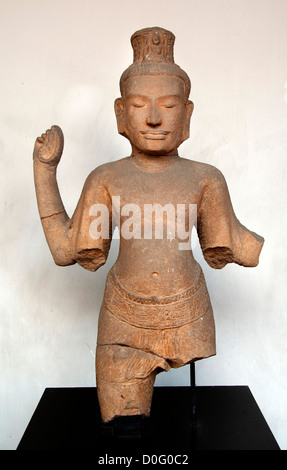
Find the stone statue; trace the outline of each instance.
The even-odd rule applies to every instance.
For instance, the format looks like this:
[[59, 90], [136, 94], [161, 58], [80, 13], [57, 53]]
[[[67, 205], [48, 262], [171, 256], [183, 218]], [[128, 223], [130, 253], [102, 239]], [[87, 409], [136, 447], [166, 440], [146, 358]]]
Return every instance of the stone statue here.
[[107, 258], [115, 225], [119, 226], [120, 238], [119, 256], [107, 277], [105, 292], [99, 319], [96, 359], [97, 392], [103, 421], [108, 422], [119, 416], [149, 416], [154, 382], [157, 374], [215, 354], [215, 329], [212, 309], [202, 269], [193, 257], [190, 240], [192, 227], [196, 226], [204, 258], [212, 268], [223, 268], [228, 262], [250, 267], [257, 266], [264, 239], [243, 226], [235, 216], [225, 180], [220, 171], [213, 166], [183, 158], [178, 155], [178, 146], [188, 138], [193, 105], [189, 99], [190, 81], [186, 73], [173, 61], [174, 34], [157, 26], [137, 31], [131, 38], [134, 55], [133, 63], [123, 74], [120, 80], [121, 97], [115, 100], [115, 111], [119, 133], [131, 142], [131, 156], [99, 166], [88, 176], [73, 216], [69, 218], [62, 202], [56, 180], [56, 170], [62, 154], [64, 142], [62, 131], [58, 126], [54, 126], [36, 140], [34, 151], [34, 176], [39, 211], [47, 242], [56, 264], [62, 266], [78, 263], [87, 270], [95, 271], [104, 264]]

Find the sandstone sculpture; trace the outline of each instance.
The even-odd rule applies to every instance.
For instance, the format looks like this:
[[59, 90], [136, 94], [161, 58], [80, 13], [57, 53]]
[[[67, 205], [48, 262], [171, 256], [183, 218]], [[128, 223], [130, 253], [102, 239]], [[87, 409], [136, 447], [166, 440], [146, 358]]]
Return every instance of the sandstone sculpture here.
[[39, 212], [48, 244], [56, 264], [64, 266], [76, 263], [91, 271], [95, 271], [105, 263], [109, 251], [114, 225], [118, 225], [120, 232], [120, 248], [117, 260], [108, 275], [99, 321], [96, 362], [97, 389], [103, 422], [108, 422], [119, 416], [149, 416], [156, 374], [215, 354], [215, 330], [212, 309], [202, 270], [194, 258], [190, 246], [190, 236], [193, 225], [196, 224], [203, 255], [208, 264], [214, 268], [223, 268], [228, 262], [251, 267], [257, 265], [264, 239], [244, 227], [235, 216], [224, 177], [214, 166], [179, 157], [177, 148], [188, 137], [193, 104], [189, 99], [190, 81], [186, 73], [173, 60], [174, 34], [161, 28], [155, 27], [138, 31], [131, 38], [134, 55], [133, 63], [123, 74], [120, 81], [121, 97], [114, 102], [119, 133], [130, 140], [132, 151], [130, 156], [98, 167], [87, 178], [79, 202], [71, 219], [67, 214], [61, 199], [56, 180], [56, 170], [62, 154], [64, 141], [61, 129], [55, 125], [35, 141], [34, 164], [35, 183]]

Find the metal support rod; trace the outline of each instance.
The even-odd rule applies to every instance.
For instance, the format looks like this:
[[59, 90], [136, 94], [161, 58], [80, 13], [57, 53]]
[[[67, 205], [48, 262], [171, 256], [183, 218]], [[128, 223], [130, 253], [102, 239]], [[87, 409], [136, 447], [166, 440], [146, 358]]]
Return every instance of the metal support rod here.
[[190, 385], [191, 387], [195, 387], [195, 363], [193, 362], [191, 363], [190, 364]]
[[190, 364], [190, 389], [191, 395], [190, 393], [191, 407], [190, 419], [191, 421], [191, 441], [193, 447], [195, 445], [196, 433], [195, 429], [196, 421], [196, 390], [195, 369], [195, 363], [193, 362], [191, 363]]

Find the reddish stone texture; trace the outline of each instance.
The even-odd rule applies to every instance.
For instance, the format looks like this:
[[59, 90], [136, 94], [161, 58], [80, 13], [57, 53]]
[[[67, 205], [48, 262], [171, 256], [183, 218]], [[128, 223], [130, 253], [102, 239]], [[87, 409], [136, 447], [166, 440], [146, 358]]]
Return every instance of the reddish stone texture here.
[[[202, 270], [187, 247], [192, 227], [195, 223], [205, 261], [213, 268], [223, 268], [228, 262], [250, 267], [257, 266], [264, 239], [241, 224], [235, 216], [225, 180], [220, 171], [213, 166], [179, 157], [178, 148], [188, 137], [193, 104], [189, 99], [190, 81], [187, 75], [173, 60], [174, 34], [161, 28], [156, 27], [139, 30], [131, 38], [135, 61], [123, 74], [120, 81], [121, 97], [115, 100], [115, 111], [119, 132], [131, 142], [131, 155], [114, 162], [104, 164], [95, 169], [87, 178], [78, 204], [71, 219], [67, 214], [61, 199], [55, 174], [63, 151], [64, 141], [63, 134], [59, 126], [54, 126], [36, 140], [34, 152], [35, 185], [39, 211], [46, 238], [56, 264], [62, 266], [77, 263], [91, 271], [95, 271], [106, 262], [110, 246], [114, 220], [120, 229], [120, 248], [118, 258], [108, 275], [99, 321], [96, 362], [98, 396], [103, 420], [107, 422], [118, 416], [149, 415], [156, 374], [215, 354], [215, 330], [212, 309]], [[93, 224], [99, 215], [98, 208], [102, 208], [101, 231], [99, 236], [98, 227], [93, 231]], [[195, 216], [191, 217], [190, 207], [196, 208]]]

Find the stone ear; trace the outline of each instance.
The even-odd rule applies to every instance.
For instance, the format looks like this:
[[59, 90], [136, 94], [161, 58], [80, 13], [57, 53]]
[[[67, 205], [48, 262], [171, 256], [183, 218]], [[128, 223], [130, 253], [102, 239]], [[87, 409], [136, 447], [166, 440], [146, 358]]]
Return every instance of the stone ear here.
[[183, 129], [182, 142], [188, 139], [190, 134], [190, 122], [194, 107], [194, 103], [192, 101], [188, 100], [186, 106], [186, 115], [184, 127]]
[[116, 115], [118, 131], [121, 135], [126, 136], [125, 128], [124, 123], [124, 108], [123, 99], [121, 98], [117, 98], [115, 101], [114, 105], [115, 115]]

